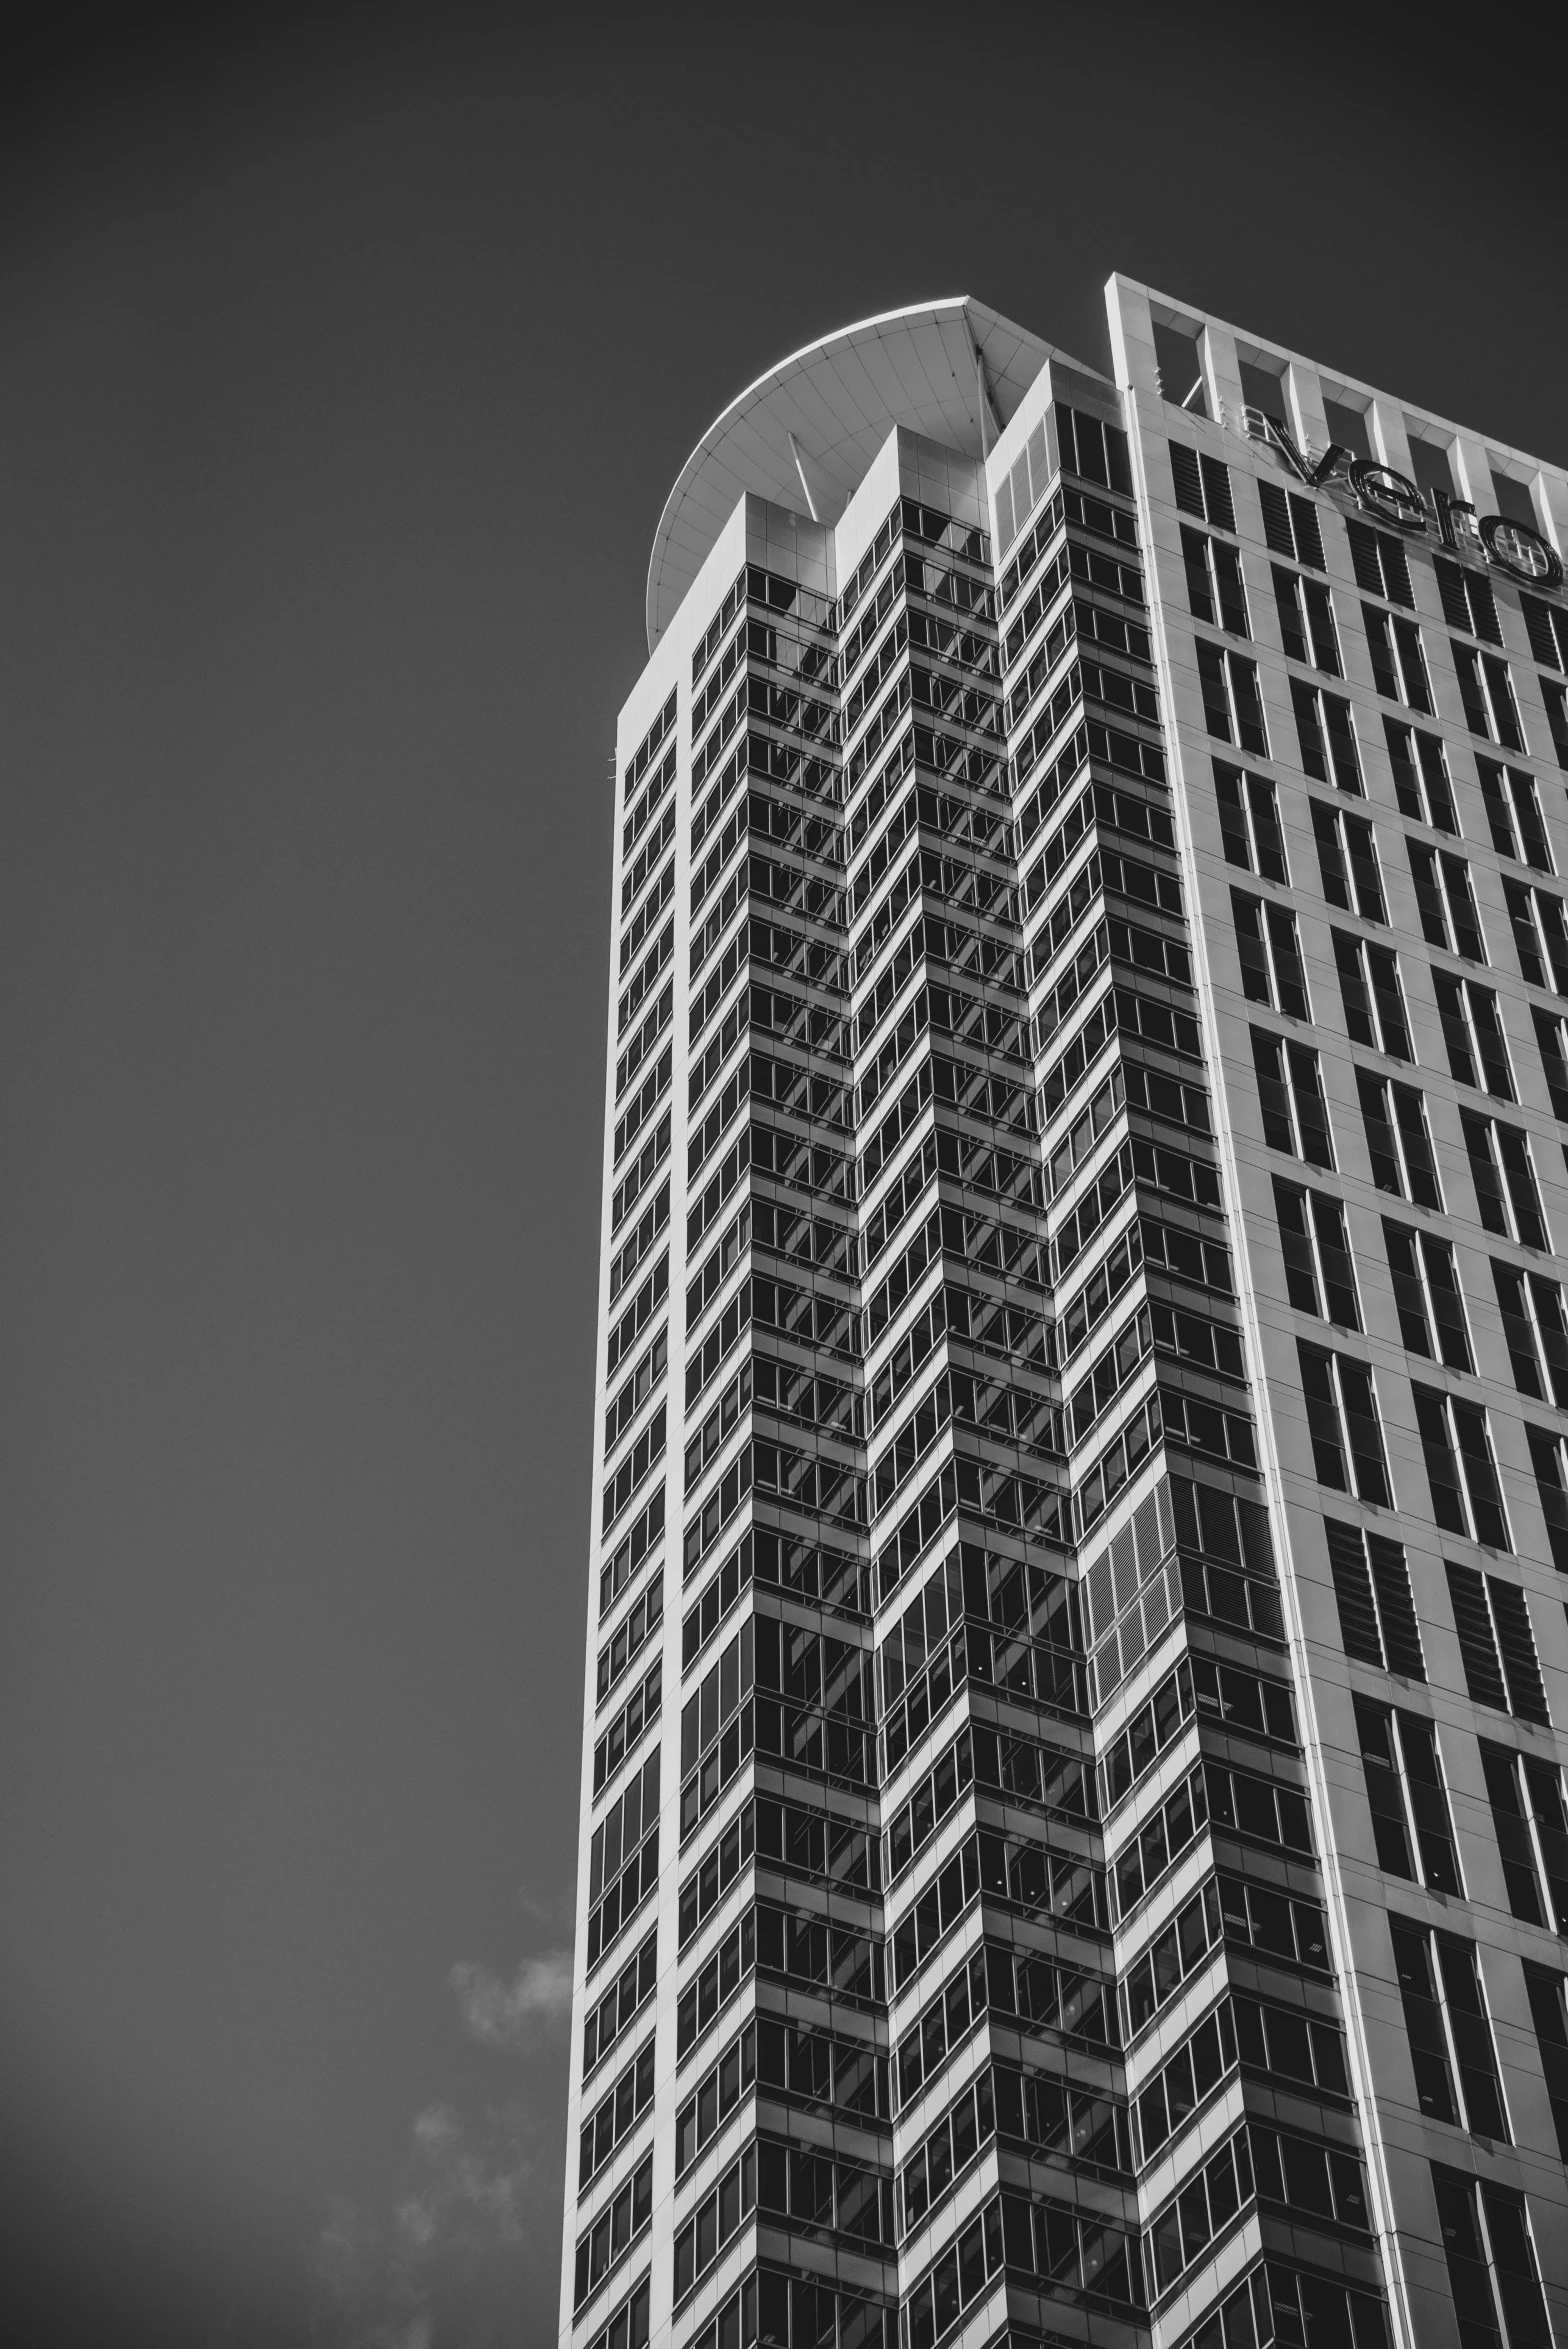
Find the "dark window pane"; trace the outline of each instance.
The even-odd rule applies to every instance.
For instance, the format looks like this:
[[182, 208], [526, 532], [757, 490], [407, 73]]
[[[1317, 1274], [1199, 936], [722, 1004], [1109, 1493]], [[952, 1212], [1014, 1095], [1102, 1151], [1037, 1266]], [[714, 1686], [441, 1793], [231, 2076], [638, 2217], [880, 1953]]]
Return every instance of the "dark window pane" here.
[[1283, 645], [1288, 656], [1303, 662], [1309, 658], [1300, 601], [1300, 582], [1297, 574], [1275, 566], [1272, 575], [1277, 610]]
[[1389, 1507], [1390, 1496], [1373, 1381], [1369, 1367], [1354, 1357], [1340, 1354], [1336, 1361], [1358, 1497], [1376, 1506]]
[[1278, 814], [1274, 784], [1266, 778], [1248, 775], [1247, 790], [1259, 873], [1266, 879], [1286, 884], [1289, 880], [1283, 836]]
[[1403, 1196], [1403, 1185], [1393, 1126], [1388, 1115], [1386, 1086], [1363, 1070], [1357, 1070], [1357, 1085], [1374, 1181], [1377, 1187], [1396, 1196]]
[[1239, 771], [1225, 766], [1217, 761], [1213, 764], [1224, 854], [1229, 863], [1250, 871], [1252, 862], [1245, 812], [1242, 799], [1242, 777]]
[[1350, 1490], [1331, 1355], [1298, 1340], [1298, 1357], [1318, 1481], [1338, 1491]]
[[1505, 1690], [1481, 1573], [1448, 1560], [1445, 1567], [1468, 1691], [1473, 1701], [1498, 1711], [1507, 1711]]
[[1427, 1131], [1422, 1096], [1415, 1088], [1396, 1083], [1390, 1087], [1410, 1189], [1410, 1195], [1416, 1204], [1441, 1211], [1443, 1205], [1433, 1153]]
[[1243, 991], [1246, 998], [1273, 1007], [1273, 994], [1263, 932], [1263, 908], [1260, 900], [1233, 889], [1231, 899]]
[[1360, 942], [1337, 930], [1331, 933], [1348, 1035], [1353, 1042], [1378, 1050], [1378, 1037], [1373, 1023], [1371, 1001], [1362, 966]]
[[1400, 1544], [1370, 1532], [1365, 1538], [1389, 1669], [1418, 1681], [1425, 1678], [1424, 1661], [1404, 1550]]
[[1348, 877], [1340, 836], [1337, 812], [1314, 800], [1311, 805], [1323, 890], [1328, 901], [1346, 911], [1352, 910]]
[[1492, 1259], [1492, 1275], [1514, 1376], [1519, 1392], [1541, 1400], [1544, 1394], [1534, 1326], [1531, 1318], [1523, 1274], [1511, 1267]]
[[1468, 1537], [1469, 1529], [1456, 1460], [1451, 1443], [1444, 1397], [1416, 1386], [1413, 1390], [1419, 1428], [1437, 1524], [1446, 1530]]
[[1306, 1047], [1292, 1043], [1286, 1047], [1295, 1117], [1301, 1140], [1301, 1153], [1307, 1162], [1329, 1171], [1335, 1169], [1326, 1105], [1323, 1097], [1316, 1054]]
[[1361, 1528], [1325, 1518], [1325, 1529], [1345, 1652], [1349, 1656], [1382, 1668], [1385, 1662], [1371, 1580], [1368, 1571]]
[[1268, 934], [1279, 998], [1279, 1008], [1286, 1016], [1307, 1020], [1311, 1017], [1305, 976], [1293, 914], [1288, 908], [1270, 904], [1266, 910]]
[[1323, 1278], [1328, 1320], [1349, 1328], [1360, 1329], [1361, 1321], [1352, 1260], [1341, 1202], [1323, 1193], [1312, 1193], [1311, 1210]]
[[1207, 562], [1207, 543], [1201, 534], [1182, 527], [1181, 538], [1190, 610], [1195, 617], [1211, 625], [1215, 618], [1212, 591]]
[[1384, 1219], [1383, 1226], [1386, 1250], [1403, 1341], [1409, 1351], [1431, 1358], [1433, 1350], [1427, 1312], [1426, 1297], [1417, 1260], [1417, 1235], [1402, 1225]]
[[1321, 1318], [1322, 1308], [1318, 1293], [1316, 1269], [1307, 1221], [1306, 1192], [1284, 1183], [1276, 1177], [1274, 1181], [1276, 1212], [1290, 1300], [1297, 1309]]
[[1295, 1156], [1295, 1144], [1290, 1109], [1290, 1097], [1284, 1080], [1282, 1043], [1277, 1038], [1255, 1028], [1252, 1033], [1253, 1054], [1260, 1099], [1264, 1136], [1267, 1146], [1288, 1155]]
[[1423, 1234], [1420, 1245], [1437, 1331], [1440, 1357], [1446, 1366], [1470, 1374], [1473, 1369], [1468, 1333], [1451, 1244], [1435, 1235]]

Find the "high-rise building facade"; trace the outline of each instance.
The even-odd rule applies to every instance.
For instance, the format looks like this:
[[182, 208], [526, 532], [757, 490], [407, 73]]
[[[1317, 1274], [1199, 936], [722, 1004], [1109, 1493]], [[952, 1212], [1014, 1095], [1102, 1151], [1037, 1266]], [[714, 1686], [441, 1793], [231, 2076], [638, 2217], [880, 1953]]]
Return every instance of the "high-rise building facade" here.
[[668, 498], [648, 574], [648, 665], [621, 715], [577, 1969], [560, 2341], [565, 2349], [935, 2349], [950, 2342], [1215, 2349], [1568, 2349], [1568, 1821], [1557, 1733], [1568, 1730], [1568, 1152], [1568, 616], [1564, 474], [1118, 278], [1108, 286], [1113, 378], [966, 300], [855, 326], [776, 367], [712, 425]]

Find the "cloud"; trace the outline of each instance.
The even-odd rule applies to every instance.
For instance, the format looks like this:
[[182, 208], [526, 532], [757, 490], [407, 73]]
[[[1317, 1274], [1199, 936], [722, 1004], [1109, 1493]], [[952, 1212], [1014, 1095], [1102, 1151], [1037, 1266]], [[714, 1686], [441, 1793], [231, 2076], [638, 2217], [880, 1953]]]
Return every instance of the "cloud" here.
[[484, 2048], [531, 2060], [518, 2071], [486, 2076], [520, 2084], [483, 2108], [434, 2096], [413, 2119], [396, 2167], [379, 2191], [330, 2205], [316, 2238], [317, 2340], [323, 2349], [554, 2349], [564, 2171], [560, 2138], [566, 2090], [564, 2033], [571, 2011], [573, 1961], [569, 1948], [551, 1947], [522, 1961], [509, 1978], [473, 1961], [456, 1964], [447, 1979], [466, 2032]]
[[535, 1923], [571, 1932], [576, 1912], [575, 1885], [570, 1885], [563, 1890], [542, 1897], [520, 1888], [515, 1897], [520, 1910]]
[[556, 2034], [569, 2020], [572, 2001], [572, 1953], [563, 1948], [525, 1959], [510, 1982], [502, 1979], [480, 1964], [465, 1961], [454, 1966], [448, 1980], [457, 1997], [465, 2028], [484, 2045], [508, 2052], [521, 2052]]
[[538, 2321], [538, 2340], [554, 2340], [553, 2275], [560, 2188], [557, 2159], [543, 2144], [539, 2120], [521, 2105], [505, 2106], [466, 2122], [452, 2106], [438, 2102], [417, 2115], [396, 2193], [385, 2216], [343, 2200], [332, 2204], [318, 2239], [316, 2265], [321, 2298], [317, 2335], [345, 2349], [466, 2349], [507, 2336], [515, 2341], [519, 2311]]
[[411, 2262], [451, 2246], [473, 2251], [522, 2241], [521, 2207], [533, 2164], [523, 2153], [515, 2120], [499, 2141], [493, 2124], [489, 2142], [477, 2148], [470, 2144], [457, 2114], [448, 2106], [433, 2106], [418, 2116], [413, 2126], [414, 2153], [410, 2186], [394, 2206], [395, 2247]]

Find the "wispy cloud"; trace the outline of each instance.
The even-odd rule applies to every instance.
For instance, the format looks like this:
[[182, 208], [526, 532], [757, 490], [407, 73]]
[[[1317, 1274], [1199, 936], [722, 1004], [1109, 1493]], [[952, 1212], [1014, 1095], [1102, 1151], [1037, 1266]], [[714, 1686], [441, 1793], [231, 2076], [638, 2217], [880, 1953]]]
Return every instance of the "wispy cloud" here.
[[521, 2154], [515, 2122], [498, 2145], [492, 2128], [490, 2142], [477, 2148], [470, 2142], [456, 2113], [447, 2106], [433, 2106], [418, 2116], [413, 2127], [414, 2155], [412, 2186], [395, 2204], [394, 2224], [397, 2249], [410, 2259], [422, 2258], [453, 2243], [472, 2249], [521, 2241], [520, 2204], [532, 2164]]
[[459, 1962], [448, 1977], [466, 2029], [484, 2045], [515, 2054], [532, 2048], [564, 2027], [570, 2016], [572, 1997], [572, 1955], [568, 1949], [556, 1949], [524, 1960], [511, 1980], [503, 1979], [479, 1963]]
[[575, 1915], [575, 1886], [569, 1884], [565, 1889], [542, 1895], [520, 1887], [515, 1896], [519, 1910], [536, 1924], [570, 1933]]
[[549, 2292], [559, 2188], [555, 2161], [544, 2154], [538, 2122], [521, 2106], [503, 2107], [469, 2123], [447, 2104], [433, 2104], [415, 2118], [402, 2178], [387, 2217], [343, 2201], [332, 2206], [318, 2242], [317, 2266], [323, 2301], [318, 2334], [349, 2349], [441, 2349], [445, 2342], [473, 2344], [492, 2339], [492, 2318], [510, 2308], [512, 2330], [520, 2305], [540, 2319], [538, 2339], [554, 2338], [553, 2307], [531, 2305]]
[[[453, 1966], [447, 1980], [465, 2031], [484, 2048], [524, 2062], [491, 2077], [508, 2081], [506, 2097], [476, 2112], [465, 2100], [433, 2099], [415, 2117], [396, 2175], [379, 2195], [333, 2203], [317, 2240], [318, 2338], [324, 2349], [553, 2349], [563, 2182], [560, 2130], [565, 2100], [564, 2032], [572, 2010], [571, 1950], [553, 1946], [524, 1959], [509, 1977], [471, 1960]], [[546, 1929], [558, 1934], [562, 1920], [551, 1917]]]

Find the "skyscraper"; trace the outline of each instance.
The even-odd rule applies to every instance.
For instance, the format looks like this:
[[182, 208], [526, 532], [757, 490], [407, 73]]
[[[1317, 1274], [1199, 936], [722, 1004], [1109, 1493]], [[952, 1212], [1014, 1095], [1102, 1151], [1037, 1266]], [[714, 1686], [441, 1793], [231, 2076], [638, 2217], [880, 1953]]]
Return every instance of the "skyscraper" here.
[[649, 566], [646, 670], [621, 715], [576, 2014], [561, 2329], [562, 2349], [934, 2349], [939, 2342], [1521, 2349], [1568, 2338], [1568, 1823], [1557, 1734], [1568, 1713], [1568, 1327], [1556, 1247], [1568, 1248], [1568, 619], [1564, 474], [1116, 277], [1107, 289], [1114, 381], [965, 299], [867, 321], [775, 367], [710, 427], [668, 497]]

